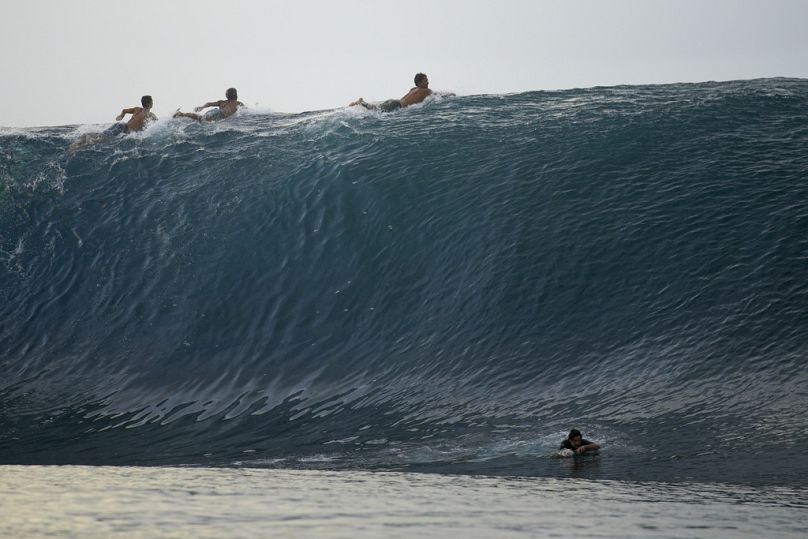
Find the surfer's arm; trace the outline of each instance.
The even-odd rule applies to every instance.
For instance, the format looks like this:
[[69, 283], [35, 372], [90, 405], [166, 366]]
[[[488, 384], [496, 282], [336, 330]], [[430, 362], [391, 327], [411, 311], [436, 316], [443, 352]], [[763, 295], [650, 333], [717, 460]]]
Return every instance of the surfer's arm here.
[[600, 449], [600, 445], [596, 443], [588, 443], [590, 444], [580, 446], [576, 451], [578, 454], [582, 454], [589, 451], [594, 451]]
[[220, 106], [221, 101], [217, 101], [213, 102], [209, 102], [204, 104], [204, 105], [196, 107], [195, 108], [194, 110], [198, 112], [199, 111], [206, 108]]
[[121, 113], [116, 117], [117, 122], [118, 121], [122, 120], [125, 115], [128, 114], [134, 114], [140, 110], [139, 108], [131, 108], [127, 109], [122, 109]]

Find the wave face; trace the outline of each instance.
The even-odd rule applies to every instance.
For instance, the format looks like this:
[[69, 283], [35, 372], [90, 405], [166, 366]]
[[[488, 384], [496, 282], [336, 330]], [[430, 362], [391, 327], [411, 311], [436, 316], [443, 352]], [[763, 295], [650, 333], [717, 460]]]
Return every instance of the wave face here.
[[[769, 79], [739, 82], [608, 88], [438, 99], [388, 115], [347, 109], [299, 114], [249, 113], [211, 126], [165, 119], [143, 134], [109, 140], [74, 152], [68, 149], [82, 127], [0, 130], [0, 463], [193, 464], [389, 469], [518, 475], [579, 473], [589, 477], [787, 483], [808, 475], [808, 369], [808, 80]], [[571, 426], [605, 445], [600, 457], [572, 468], [549, 456]]]

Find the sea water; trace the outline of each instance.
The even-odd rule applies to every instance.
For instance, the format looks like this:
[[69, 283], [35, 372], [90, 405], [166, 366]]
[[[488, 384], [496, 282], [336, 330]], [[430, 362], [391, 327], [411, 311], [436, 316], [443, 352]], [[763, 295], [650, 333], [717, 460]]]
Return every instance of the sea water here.
[[[692, 536], [801, 532], [801, 495], [808, 472], [808, 279], [808, 81], [795, 78], [649, 86], [629, 86], [432, 99], [389, 115], [357, 108], [289, 114], [251, 111], [212, 125], [164, 118], [145, 131], [75, 148], [80, 136], [105, 125], [0, 130], [0, 464], [34, 468], [2, 468], [4, 524], [37, 535], [30, 523], [83, 523], [151, 529], [145, 507], [180, 529], [208, 534], [193, 515], [225, 513], [213, 500], [235, 480], [229, 502], [249, 516], [257, 506], [298, 507], [360, 531], [410, 534], [391, 507], [400, 503], [423, 534], [438, 535], [459, 526], [527, 534], [592, 532], [612, 535], [653, 533]], [[572, 427], [603, 446], [598, 456], [560, 461], [554, 451]], [[88, 500], [109, 500], [112, 521], [86, 503], [77, 511], [69, 494], [86, 488]], [[187, 479], [202, 496], [181, 495], [175, 514], [163, 500]], [[245, 515], [228, 522], [232, 535], [259, 526]], [[271, 498], [310, 483], [297, 505]], [[320, 517], [294, 521], [315, 527]]]
[[488, 477], [434, 474], [221, 468], [49, 466], [5, 466], [0, 469], [0, 537], [115, 538], [243, 538], [262, 537], [371, 538], [612, 537], [617, 538], [804, 537], [808, 531], [808, 490], [783, 487], [755, 488], [721, 484], [597, 481], [552, 478]]

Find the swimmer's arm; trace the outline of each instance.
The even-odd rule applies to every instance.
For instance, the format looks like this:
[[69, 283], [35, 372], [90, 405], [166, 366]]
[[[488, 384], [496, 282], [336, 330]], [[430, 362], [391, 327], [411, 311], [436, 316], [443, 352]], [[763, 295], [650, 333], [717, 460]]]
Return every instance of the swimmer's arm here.
[[116, 121], [121, 121], [126, 114], [134, 114], [140, 110], [140, 108], [134, 107], [136, 108], [123, 109], [120, 114], [116, 117]]
[[222, 101], [213, 101], [215, 102], [210, 102], [206, 103], [203, 105], [195, 108], [194, 110], [197, 112], [201, 110], [206, 108], [213, 107], [221, 106]]
[[589, 444], [581, 446], [576, 450], [578, 454], [582, 454], [589, 451], [594, 451], [600, 449], [600, 445], [596, 443], [589, 443]]

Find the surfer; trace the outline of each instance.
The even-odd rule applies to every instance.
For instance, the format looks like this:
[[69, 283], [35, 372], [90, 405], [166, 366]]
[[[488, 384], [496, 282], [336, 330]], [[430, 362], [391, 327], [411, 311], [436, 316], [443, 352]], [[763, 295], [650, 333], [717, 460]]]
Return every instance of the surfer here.
[[406, 107], [423, 101], [434, 92], [428, 88], [429, 82], [427, 75], [423, 73], [417, 73], [414, 78], [415, 86], [403, 97], [399, 100], [394, 99], [390, 99], [378, 104], [368, 103], [361, 97], [357, 100], [349, 104], [349, 106], [360, 105], [370, 110], [378, 110], [384, 112], [388, 112]]
[[[216, 121], [224, 119], [231, 116], [236, 113], [239, 108], [245, 105], [238, 100], [237, 90], [233, 88], [226, 89], [226, 100], [211, 101], [201, 106], [195, 108], [195, 113], [184, 113], [177, 110], [173, 116], [174, 118], [183, 117], [190, 118], [199, 122], [206, 121]], [[204, 115], [196, 114], [200, 111], [211, 107], [218, 107], [207, 111]]]
[[567, 438], [563, 440], [559, 448], [559, 452], [565, 452], [565, 450], [576, 454], [581, 455], [587, 452], [599, 450], [601, 445], [582, 438], [581, 432], [576, 429], [572, 429]]
[[[117, 123], [101, 133], [105, 136], [115, 136], [119, 134], [126, 134], [141, 131], [152, 121], [157, 120], [157, 116], [151, 112], [153, 105], [153, 98], [149, 95], [145, 95], [141, 97], [141, 107], [135, 107], [124, 109], [121, 112], [116, 118]], [[133, 116], [125, 123], [121, 121], [128, 113]]]
[[[141, 97], [141, 107], [124, 108], [116, 118], [116, 123], [100, 133], [89, 134], [85, 135], [71, 145], [71, 150], [79, 149], [90, 144], [98, 142], [104, 139], [127, 134], [144, 130], [150, 122], [157, 120], [157, 117], [151, 110], [153, 106], [153, 98], [149, 95], [145, 95]], [[127, 114], [131, 114], [131, 118], [126, 122], [121, 122]]]

